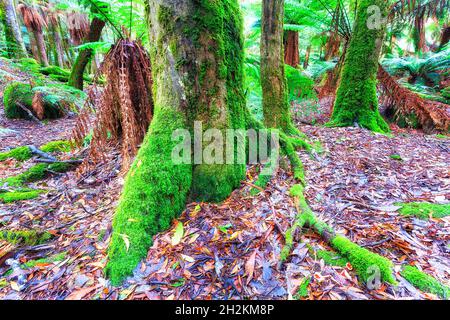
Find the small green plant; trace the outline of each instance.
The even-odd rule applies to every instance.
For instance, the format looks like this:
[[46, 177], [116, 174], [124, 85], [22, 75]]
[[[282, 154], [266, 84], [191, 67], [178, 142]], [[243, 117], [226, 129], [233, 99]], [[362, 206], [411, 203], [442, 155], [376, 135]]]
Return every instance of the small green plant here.
[[309, 296], [309, 292], [308, 287], [311, 281], [311, 278], [307, 277], [308, 278], [304, 278], [301, 283], [296, 294], [295, 293], [294, 299], [298, 300], [302, 298], [306, 298]]
[[390, 154], [390, 158], [394, 160], [401, 161], [403, 161], [402, 157], [400, 155], [396, 154], [392, 154], [391, 156]]

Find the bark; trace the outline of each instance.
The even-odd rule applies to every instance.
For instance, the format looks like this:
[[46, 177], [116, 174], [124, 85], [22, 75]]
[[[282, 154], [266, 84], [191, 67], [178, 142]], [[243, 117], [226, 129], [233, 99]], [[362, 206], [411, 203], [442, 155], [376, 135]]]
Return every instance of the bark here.
[[440, 43], [439, 49], [442, 49], [448, 42], [449, 44], [450, 38], [450, 28], [449, 26], [445, 26], [447, 27], [444, 27], [442, 33]]
[[386, 17], [388, 6], [385, 0], [362, 0], [359, 5], [353, 33], [345, 59], [332, 116], [329, 126], [352, 126], [356, 124], [373, 131], [382, 132], [389, 132], [389, 127], [381, 116], [378, 109], [378, 100], [376, 92], [378, 61], [385, 33], [386, 26], [382, 23], [378, 24], [376, 23], [369, 29], [368, 22], [371, 17], [368, 8], [373, 5], [377, 5], [383, 18]]
[[[85, 49], [80, 51], [78, 55], [72, 68], [71, 74], [69, 78], [68, 84], [78, 89], [83, 90], [83, 75], [86, 67], [93, 55], [93, 49]], [[87, 37], [83, 43], [94, 42], [99, 41], [102, 31], [105, 25], [104, 21], [96, 17], [94, 17], [91, 23], [89, 33]]]
[[426, 41], [425, 34], [425, 18], [424, 13], [420, 13], [416, 15], [414, 22], [414, 28], [413, 37], [414, 41], [415, 51], [421, 55], [427, 51]]
[[49, 66], [49, 64], [46, 49], [44, 37], [42, 30], [35, 30], [34, 32], [33, 30], [34, 37], [36, 41], [37, 48], [39, 56], [39, 60], [41, 64], [45, 66]]
[[37, 43], [35, 38], [34, 31], [28, 26], [26, 26], [27, 31], [30, 41], [30, 48], [33, 56], [35, 60], [41, 63], [41, 58], [38, 49]]
[[27, 56], [25, 45], [22, 37], [15, 10], [14, 5], [12, 0], [0, 0], [0, 15], [1, 21], [4, 27], [5, 38], [7, 47], [8, 55], [11, 58], [23, 58]]
[[324, 60], [328, 61], [335, 57], [339, 56], [339, 52], [340, 44], [341, 42], [338, 34], [336, 33], [332, 33], [329, 37], [326, 45], [325, 52]]
[[306, 50], [304, 63], [303, 64], [303, 68], [306, 69], [307, 69], [309, 65], [309, 61], [311, 50], [311, 45], [309, 45]]
[[[237, 0], [221, 1], [171, 0], [150, 0], [147, 4], [147, 9], [152, 67], [154, 100], [154, 117], [144, 141], [126, 178], [122, 195], [114, 218], [107, 273], [113, 283], [117, 284], [130, 273], [145, 255], [152, 242], [152, 236], [170, 226], [172, 219], [181, 213], [189, 196], [196, 201], [220, 201], [226, 198], [245, 176], [245, 164], [199, 164], [192, 160], [184, 164], [174, 164], [171, 153], [179, 142], [172, 139], [173, 132], [178, 129], [184, 129], [191, 133], [195, 130], [194, 121], [202, 121], [203, 130], [214, 128], [223, 133], [230, 128], [245, 128], [245, 98], [243, 90], [243, 44], [241, 15]], [[131, 244], [128, 249], [124, 246], [123, 234]]]
[[276, 128], [281, 129], [288, 133], [292, 132], [292, 128], [290, 110], [290, 106], [288, 102], [287, 84], [284, 67], [283, 36], [284, 0], [264, 0], [262, 10], [261, 53], [261, 61], [260, 68], [262, 93], [263, 97], [262, 102], [265, 126], [269, 128]]
[[285, 63], [291, 66], [296, 67], [299, 65], [299, 37], [298, 32], [289, 30], [286, 34], [285, 45], [285, 52], [284, 59]]
[[61, 37], [59, 33], [59, 28], [54, 26], [51, 29], [53, 37], [55, 47], [54, 49], [56, 56], [56, 61], [58, 66], [62, 68], [64, 68], [64, 58], [62, 42]]

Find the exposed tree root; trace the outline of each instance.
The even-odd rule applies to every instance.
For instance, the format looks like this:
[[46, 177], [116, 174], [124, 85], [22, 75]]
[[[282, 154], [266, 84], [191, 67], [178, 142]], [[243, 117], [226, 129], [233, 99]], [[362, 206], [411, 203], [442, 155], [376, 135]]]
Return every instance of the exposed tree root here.
[[303, 186], [298, 184], [291, 188], [290, 193], [295, 203], [298, 214], [292, 227], [286, 233], [286, 243], [282, 250], [280, 259], [283, 263], [288, 257], [294, 244], [294, 239], [297, 232], [301, 231], [301, 228], [308, 227], [316, 232], [338, 252], [350, 262], [363, 283], [368, 284], [378, 273], [381, 280], [392, 284], [396, 284], [393, 274], [393, 265], [391, 261], [381, 256], [359, 246], [343, 236], [337, 235], [331, 227], [317, 218], [307, 203], [303, 193]]

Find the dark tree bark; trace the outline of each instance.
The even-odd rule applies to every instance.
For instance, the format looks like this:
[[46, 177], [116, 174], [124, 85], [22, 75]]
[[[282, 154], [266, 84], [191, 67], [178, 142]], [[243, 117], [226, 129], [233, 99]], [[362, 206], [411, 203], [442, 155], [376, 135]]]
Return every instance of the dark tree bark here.
[[439, 49], [442, 49], [448, 42], [449, 44], [450, 38], [450, 28], [449, 26], [445, 26], [447, 27], [444, 27], [442, 32], [441, 37]]
[[310, 55], [311, 51], [311, 45], [308, 45], [307, 50], [306, 48], [305, 58], [303, 64], [303, 68], [306, 69], [308, 68], [309, 64]]
[[298, 32], [290, 30], [286, 32], [285, 44], [284, 51], [285, 49], [284, 59], [285, 63], [291, 66], [296, 67], [299, 65], [299, 37]]
[[[78, 89], [83, 90], [83, 75], [86, 67], [93, 55], [93, 50], [88, 48], [80, 51], [74, 63], [69, 80], [68, 84]], [[91, 42], [95, 42], [99, 41], [102, 31], [106, 22], [96, 17], [94, 17], [91, 23], [89, 33], [87, 37], [84, 42], [86, 43]]]

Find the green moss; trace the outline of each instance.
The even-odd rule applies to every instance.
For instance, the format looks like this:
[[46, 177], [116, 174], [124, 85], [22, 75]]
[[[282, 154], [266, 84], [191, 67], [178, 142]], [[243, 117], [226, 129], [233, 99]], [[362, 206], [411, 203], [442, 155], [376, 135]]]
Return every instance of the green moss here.
[[311, 278], [304, 278], [301, 283], [297, 291], [297, 292], [293, 298], [298, 300], [302, 298], [306, 298], [309, 296], [309, 292], [308, 287], [311, 281]]
[[35, 59], [31, 58], [21, 58], [17, 63], [22, 71], [26, 71], [32, 74], [38, 74], [40, 70], [41, 66]]
[[450, 288], [444, 285], [437, 280], [431, 276], [421, 271], [414, 266], [406, 265], [401, 272], [401, 275], [409, 282], [414, 286], [422, 291], [430, 293], [435, 294], [442, 298], [447, 299], [450, 297]]
[[160, 231], [168, 228], [172, 220], [182, 212], [185, 206], [191, 183], [192, 165], [177, 165], [172, 162], [171, 157], [172, 150], [176, 144], [171, 138], [172, 131], [186, 126], [181, 114], [168, 108], [158, 108], [147, 135], [126, 178], [124, 188], [114, 218], [112, 239], [108, 251], [109, 261], [105, 271], [113, 284], [118, 285], [126, 276], [130, 274], [142, 258], [147, 255], [147, 251], [152, 243], [152, 237]]
[[402, 207], [399, 211], [400, 214], [406, 216], [413, 216], [417, 217], [421, 219], [427, 219], [431, 216], [434, 218], [442, 218], [450, 215], [450, 204], [436, 204], [425, 202], [413, 202], [409, 203], [401, 203], [395, 204]]
[[19, 231], [13, 231], [8, 230], [4, 231], [0, 231], [0, 239], [17, 245], [23, 245], [32, 246], [45, 243], [53, 237], [50, 233], [46, 232], [38, 232], [33, 230]]
[[448, 135], [438, 134], [436, 134], [435, 137], [439, 139], [447, 139], [450, 137]]
[[347, 259], [332, 251], [324, 250], [318, 250], [316, 253], [318, 259], [323, 259], [326, 264], [329, 265], [333, 266], [344, 267], [347, 265], [348, 261]]
[[47, 153], [62, 152], [70, 152], [71, 150], [71, 146], [70, 141], [64, 140], [58, 140], [56, 141], [52, 141], [40, 147], [40, 150]]
[[[268, 161], [264, 166], [256, 181], [255, 180], [254, 185], [260, 188], [264, 189], [268, 184], [272, 178], [275, 173], [277, 166], [276, 164], [272, 164], [272, 162]], [[250, 194], [254, 196], [260, 193], [262, 191], [259, 189], [254, 187], [250, 190]]]
[[44, 192], [45, 191], [40, 190], [22, 189], [20, 190], [5, 192], [0, 193], [0, 200], [1, 200], [6, 203], [9, 203], [17, 201], [27, 200], [37, 198], [40, 194]]
[[18, 104], [22, 105], [26, 108], [31, 109], [33, 95], [32, 89], [30, 84], [27, 84], [18, 82], [14, 82], [10, 84], [5, 88], [3, 99], [5, 114], [7, 118], [13, 119], [16, 118], [27, 118], [28, 114], [19, 107]]
[[0, 153], [0, 161], [4, 161], [4, 160], [12, 158], [17, 160], [20, 161], [25, 161], [31, 158], [32, 154], [30, 150], [27, 146], [21, 146], [23, 147], [18, 147], [10, 150], [10, 151]]
[[34, 166], [22, 173], [2, 180], [2, 183], [6, 183], [10, 186], [17, 187], [23, 186], [25, 183], [38, 181], [43, 179], [51, 172], [58, 172], [60, 173], [68, 171], [72, 166], [67, 163], [57, 162], [52, 164], [41, 163]]
[[403, 160], [401, 156], [397, 154], [393, 154], [389, 156], [390, 158], [394, 160], [401, 161]]
[[376, 132], [385, 133], [390, 130], [387, 124], [382, 117], [378, 109], [377, 87], [377, 79], [378, 61], [385, 32], [385, 24], [381, 23], [381, 28], [368, 29], [368, 21], [371, 21], [369, 6], [377, 6], [381, 11], [382, 16], [385, 17], [388, 7], [387, 1], [381, 0], [361, 0], [358, 5], [358, 9], [353, 33], [345, 59], [339, 87], [337, 91], [335, 104], [333, 110], [333, 114], [328, 126], [352, 126], [356, 123], [363, 127]]
[[397, 283], [396, 282], [393, 276], [393, 265], [391, 261], [366, 249], [359, 246], [343, 236], [338, 235], [331, 240], [332, 247], [340, 253], [340, 254], [348, 259], [359, 277], [361, 282], [367, 283], [374, 274], [373, 271], [373, 267], [378, 268], [380, 275], [380, 280], [393, 284]]
[[32, 268], [40, 264], [44, 264], [57, 262], [62, 261], [66, 258], [67, 254], [66, 252], [61, 252], [61, 253], [45, 258], [34, 260], [30, 260], [26, 262], [21, 266], [24, 268]]

